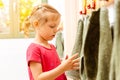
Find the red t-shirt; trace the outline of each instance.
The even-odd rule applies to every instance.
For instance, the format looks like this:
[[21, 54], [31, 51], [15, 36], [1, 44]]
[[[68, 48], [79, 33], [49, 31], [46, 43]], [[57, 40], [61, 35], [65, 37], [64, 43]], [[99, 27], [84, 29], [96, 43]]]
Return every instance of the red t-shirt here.
[[[27, 51], [26, 57], [28, 66], [28, 71], [30, 79], [30, 80], [34, 80], [29, 66], [29, 62], [31, 61], [35, 61], [41, 64], [42, 65], [42, 69], [44, 73], [45, 72], [53, 69], [59, 65], [61, 63], [58, 55], [56, 51], [56, 47], [55, 49], [54, 45], [50, 44], [51, 48], [51, 49], [45, 47], [38, 44], [32, 43], [31, 43], [28, 48]], [[65, 75], [63, 72], [63, 74], [56, 78], [55, 80], [67, 80]]]

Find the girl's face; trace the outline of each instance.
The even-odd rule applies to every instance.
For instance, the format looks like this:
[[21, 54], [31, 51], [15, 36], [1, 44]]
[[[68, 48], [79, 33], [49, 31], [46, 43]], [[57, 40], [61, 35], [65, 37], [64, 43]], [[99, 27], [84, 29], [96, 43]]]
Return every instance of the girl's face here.
[[55, 37], [56, 33], [58, 30], [57, 30], [60, 20], [61, 19], [53, 20], [51, 19], [47, 21], [47, 22], [40, 26], [39, 26], [38, 30], [39, 29], [37, 33], [37, 35], [38, 35], [40, 39], [47, 41], [51, 40]]

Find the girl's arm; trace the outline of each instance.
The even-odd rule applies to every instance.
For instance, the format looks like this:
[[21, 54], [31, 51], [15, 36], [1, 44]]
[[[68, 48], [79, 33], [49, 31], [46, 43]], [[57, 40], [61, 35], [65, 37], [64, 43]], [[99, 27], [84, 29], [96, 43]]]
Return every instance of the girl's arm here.
[[79, 58], [77, 58], [78, 54], [76, 54], [71, 57], [62, 62], [59, 66], [52, 70], [46, 72], [42, 72], [42, 67], [40, 63], [35, 62], [31, 61], [30, 64], [30, 68], [32, 72], [32, 74], [34, 78], [34, 80], [49, 80], [47, 79], [52, 80], [53, 80], [57, 77], [62, 74], [66, 71], [68, 70], [72, 70], [75, 69], [73, 70], [79, 69]]

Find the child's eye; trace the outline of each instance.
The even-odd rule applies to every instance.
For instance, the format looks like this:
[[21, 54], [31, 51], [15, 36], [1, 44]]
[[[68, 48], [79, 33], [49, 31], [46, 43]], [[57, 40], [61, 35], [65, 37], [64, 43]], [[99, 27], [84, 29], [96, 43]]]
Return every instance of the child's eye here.
[[56, 26], [50, 26], [50, 28], [54, 28]]

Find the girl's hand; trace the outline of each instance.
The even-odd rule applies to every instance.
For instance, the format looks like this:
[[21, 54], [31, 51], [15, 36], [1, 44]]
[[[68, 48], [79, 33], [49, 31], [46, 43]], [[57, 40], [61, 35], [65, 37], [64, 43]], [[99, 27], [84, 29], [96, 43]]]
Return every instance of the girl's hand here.
[[61, 67], [62, 65], [65, 71], [70, 70], [75, 70], [79, 69], [79, 64], [80, 58], [78, 58], [78, 53], [75, 54], [70, 57], [66, 56], [68, 57], [63, 61], [62, 60]]

